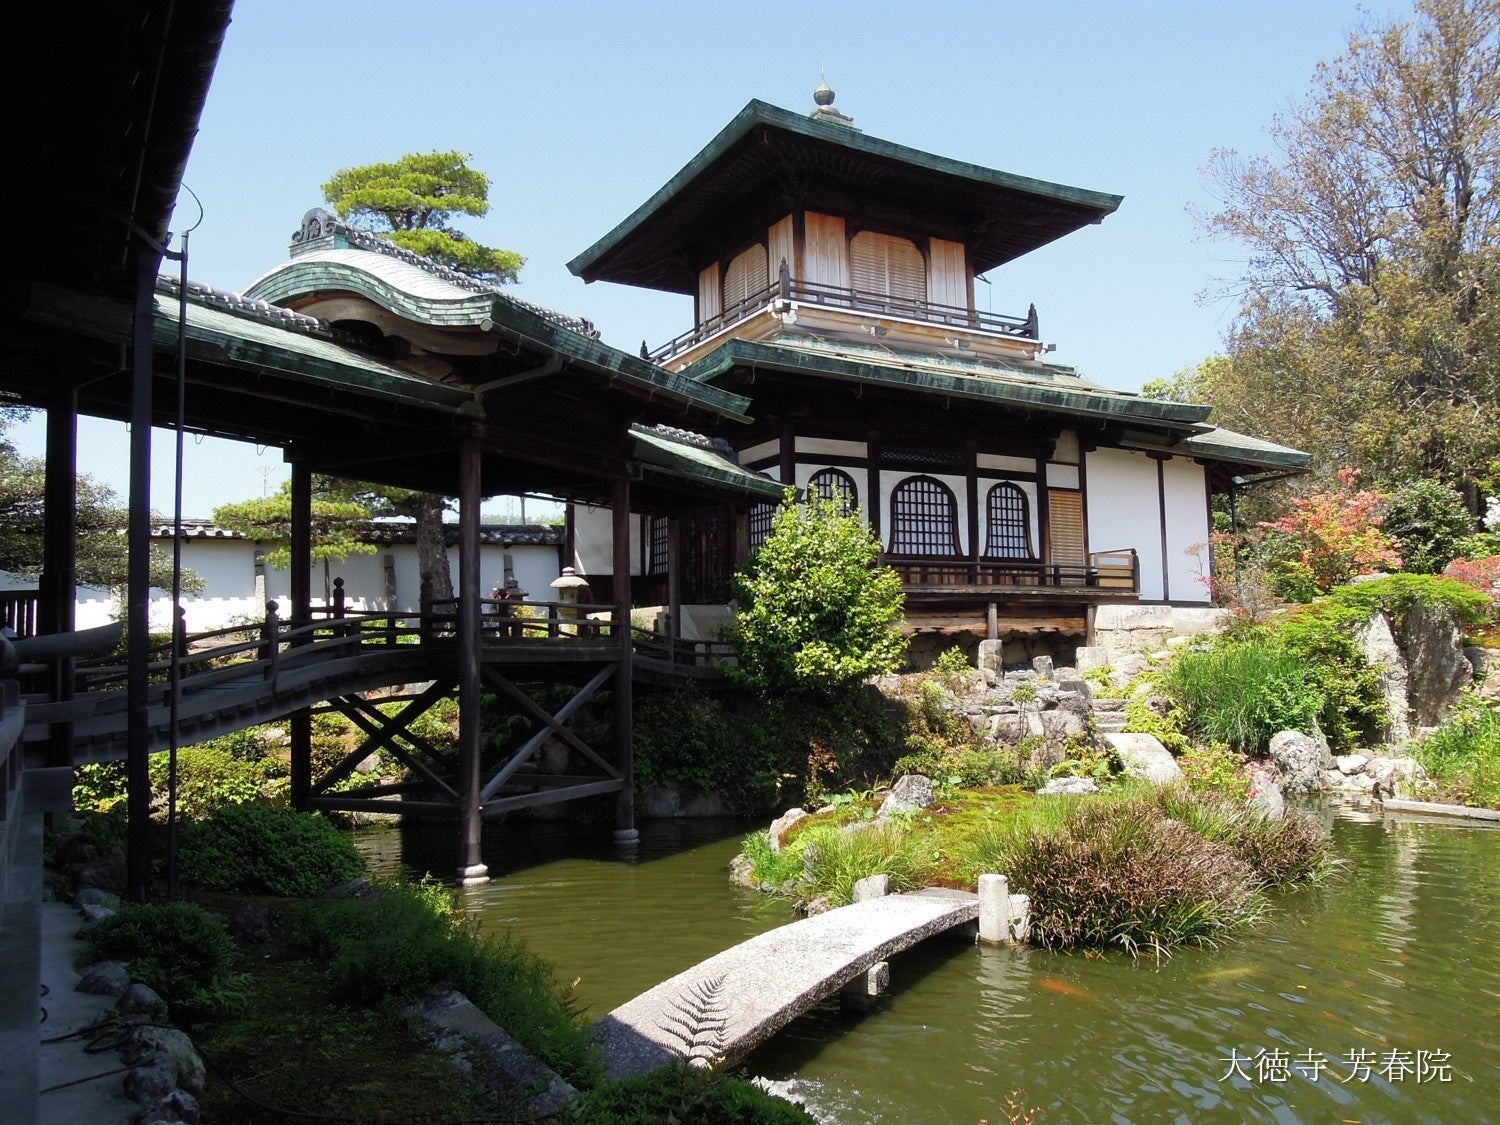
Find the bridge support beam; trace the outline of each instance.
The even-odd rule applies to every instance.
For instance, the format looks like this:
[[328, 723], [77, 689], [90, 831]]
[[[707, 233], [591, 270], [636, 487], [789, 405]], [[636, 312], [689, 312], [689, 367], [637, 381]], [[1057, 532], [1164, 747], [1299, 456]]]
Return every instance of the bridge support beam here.
[[460, 885], [474, 885], [489, 881], [487, 866], [482, 862], [481, 839], [482, 816], [480, 742], [481, 707], [480, 524], [481, 486], [481, 445], [473, 434], [460, 439], [459, 504], [460, 587], [458, 592], [457, 641], [459, 652], [459, 818], [461, 841], [457, 878]]
[[621, 846], [632, 847], [638, 845], [639, 835], [635, 827], [633, 796], [633, 659], [630, 572], [630, 490], [628, 477], [614, 481], [612, 500], [613, 598], [619, 618], [620, 669], [614, 684], [616, 766], [623, 784], [617, 796], [615, 842]]

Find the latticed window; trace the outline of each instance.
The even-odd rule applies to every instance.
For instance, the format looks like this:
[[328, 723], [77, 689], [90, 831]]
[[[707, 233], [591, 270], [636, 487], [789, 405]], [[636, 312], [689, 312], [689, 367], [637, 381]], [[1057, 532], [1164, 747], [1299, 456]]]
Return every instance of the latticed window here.
[[985, 555], [992, 558], [1030, 559], [1035, 557], [1031, 541], [1028, 497], [1019, 487], [1010, 482], [993, 485], [987, 495], [987, 529]]
[[723, 308], [726, 315], [733, 315], [738, 307], [766, 289], [769, 283], [767, 250], [764, 245], [755, 244], [735, 257], [725, 270], [723, 286]]
[[824, 499], [834, 501], [843, 515], [852, 514], [858, 507], [858, 498], [857, 487], [852, 477], [847, 473], [837, 469], [825, 468], [814, 474], [809, 481], [808, 491], [810, 496], [818, 496]]
[[777, 506], [770, 503], [760, 503], [751, 508], [748, 521], [748, 548], [753, 551], [763, 545], [769, 536], [775, 511]]
[[669, 525], [668, 518], [663, 516], [652, 517], [650, 528], [650, 552], [648, 574], [655, 575], [666, 573], [669, 565]]
[[926, 263], [921, 252], [909, 239], [863, 230], [852, 238], [849, 245], [851, 287], [862, 292], [889, 297], [914, 304], [925, 302], [927, 295]]
[[897, 485], [892, 494], [892, 529], [889, 550], [892, 554], [948, 557], [959, 556], [957, 506], [953, 492], [941, 482], [929, 476], [916, 476], [904, 480]]

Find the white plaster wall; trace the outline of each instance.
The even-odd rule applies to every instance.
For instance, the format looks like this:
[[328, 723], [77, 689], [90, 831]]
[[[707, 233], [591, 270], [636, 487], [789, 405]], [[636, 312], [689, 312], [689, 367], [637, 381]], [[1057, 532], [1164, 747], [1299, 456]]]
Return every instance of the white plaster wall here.
[[814, 456], [822, 455], [840, 457], [865, 458], [867, 451], [866, 443], [840, 440], [808, 437], [796, 437], [794, 445], [796, 453]]
[[1053, 488], [1075, 490], [1079, 488], [1079, 470], [1077, 465], [1049, 463], [1046, 467], [1046, 476], [1048, 487]]
[[[574, 559], [571, 565], [579, 575], [613, 574], [613, 515], [611, 509], [576, 504], [573, 508], [574, 518]], [[641, 574], [642, 517], [632, 516], [630, 522], [631, 547], [630, 552], [632, 576]]]
[[1207, 603], [1210, 599], [1206, 579], [1207, 571], [1206, 547], [1195, 556], [1189, 548], [1206, 544], [1209, 534], [1209, 518], [1204, 467], [1189, 459], [1177, 457], [1163, 464], [1167, 519], [1168, 600]]
[[978, 454], [976, 460], [978, 469], [1007, 470], [1017, 472], [1034, 473], [1036, 469], [1036, 459], [988, 454]]
[[1092, 451], [1087, 456], [1087, 494], [1085, 499], [1090, 551], [1094, 552], [1133, 548], [1137, 550], [1142, 600], [1163, 600], [1162, 554], [1156, 461], [1142, 453], [1105, 448]]
[[880, 474], [883, 548], [889, 549], [892, 525], [892, 499], [895, 488], [904, 481], [915, 476], [929, 476], [944, 483], [954, 495], [957, 504], [958, 544], [959, 557], [967, 556], [969, 549], [967, 538], [967, 477], [934, 473], [910, 472], [898, 473], [884, 468]]

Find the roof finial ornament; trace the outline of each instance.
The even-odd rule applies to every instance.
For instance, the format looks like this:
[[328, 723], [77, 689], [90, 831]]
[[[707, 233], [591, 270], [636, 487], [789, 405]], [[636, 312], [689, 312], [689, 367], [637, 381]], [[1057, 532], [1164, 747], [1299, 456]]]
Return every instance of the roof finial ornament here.
[[813, 119], [853, 127], [853, 119], [845, 115], [834, 106], [835, 92], [826, 81], [826, 70], [820, 62], [820, 82], [813, 94], [815, 105], [809, 116]]

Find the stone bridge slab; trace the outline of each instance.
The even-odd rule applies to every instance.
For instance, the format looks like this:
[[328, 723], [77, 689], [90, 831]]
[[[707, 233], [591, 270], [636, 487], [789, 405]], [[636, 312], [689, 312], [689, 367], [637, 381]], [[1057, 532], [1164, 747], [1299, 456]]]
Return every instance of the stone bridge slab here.
[[871, 899], [810, 917], [757, 936], [708, 959], [618, 1007], [595, 1023], [594, 1033], [603, 1055], [607, 1075], [612, 1081], [644, 1073], [677, 1059], [737, 1061], [781, 1028], [875, 964], [931, 936], [978, 918], [978, 896], [966, 892], [933, 890]]

